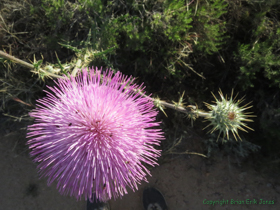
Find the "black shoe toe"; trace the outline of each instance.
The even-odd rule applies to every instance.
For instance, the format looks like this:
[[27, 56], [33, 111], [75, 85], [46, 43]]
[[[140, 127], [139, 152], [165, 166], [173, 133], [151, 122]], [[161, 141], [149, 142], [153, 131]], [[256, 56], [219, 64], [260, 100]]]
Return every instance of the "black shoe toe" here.
[[95, 202], [89, 202], [91, 201], [87, 200], [87, 206], [86, 210], [110, 210], [110, 208], [109, 203], [100, 202], [95, 200], [93, 201]]
[[150, 187], [148, 188], [146, 188], [143, 192], [143, 203], [145, 210], [167, 210], [167, 206], [165, 200], [163, 196], [157, 189]]

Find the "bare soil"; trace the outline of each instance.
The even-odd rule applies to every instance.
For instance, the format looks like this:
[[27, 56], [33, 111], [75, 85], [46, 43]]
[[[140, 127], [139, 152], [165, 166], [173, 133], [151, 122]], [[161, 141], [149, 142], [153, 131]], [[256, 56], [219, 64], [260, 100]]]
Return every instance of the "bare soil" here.
[[[274, 177], [267, 174], [261, 174], [248, 165], [240, 167], [234, 164], [230, 164], [228, 158], [222, 158], [213, 160], [194, 155], [181, 155], [171, 157], [161, 165], [156, 167], [151, 170], [152, 177], [148, 178], [149, 183], [142, 183], [139, 187], [138, 191], [134, 192], [128, 190], [129, 193], [116, 201], [112, 200], [109, 202], [112, 210], [144, 210], [141, 199], [143, 189], [148, 186], [153, 186], [160, 190], [165, 197], [169, 210], [224, 209], [250, 209], [254, 210], [263, 209], [280, 209], [279, 199], [280, 187], [279, 181]], [[0, 210], [85, 210], [86, 206], [86, 201], [77, 201], [73, 198], [60, 195], [53, 183], [49, 188], [45, 179], [39, 179], [37, 173], [36, 166], [29, 157], [28, 153], [28, 149], [25, 145], [25, 131], [19, 128], [7, 129], [3, 127], [0, 134]], [[259, 204], [261, 200], [267, 202], [267, 204]], [[217, 203], [210, 205], [214, 201], [225, 203]]]

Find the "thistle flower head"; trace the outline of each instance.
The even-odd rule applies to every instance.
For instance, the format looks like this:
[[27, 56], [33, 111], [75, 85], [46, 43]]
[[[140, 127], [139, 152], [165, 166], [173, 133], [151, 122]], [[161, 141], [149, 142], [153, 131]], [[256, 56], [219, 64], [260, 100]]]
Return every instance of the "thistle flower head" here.
[[34, 124], [29, 126], [27, 135], [30, 139], [27, 144], [31, 150], [30, 154], [38, 164], [39, 173], [41, 177], [48, 177], [48, 185], [57, 180], [57, 188], [61, 194], [70, 194], [78, 199], [95, 197], [102, 202], [120, 196], [127, 192], [126, 187], [130, 187], [134, 191], [142, 180], [147, 181], [146, 175], [151, 173], [142, 163], [146, 163], [153, 166], [157, 164], [156, 160], [160, 155], [160, 150], [155, 149], [153, 145], [158, 145], [163, 138], [161, 130], [153, 127], [159, 126], [159, 122], [154, 122], [157, 114], [151, 100], [140, 93], [145, 88], [131, 83], [133, 79], [124, 76], [118, 71], [114, 76], [111, 70], [101, 73], [101, 70], [85, 69], [75, 78], [71, 76], [58, 80], [55, 87], [48, 87], [50, 91], [44, 91], [48, 94], [44, 98], [37, 100], [37, 106], [29, 115], [35, 118]]
[[244, 96], [241, 100], [236, 100], [237, 95], [233, 99], [233, 90], [230, 98], [224, 97], [220, 89], [219, 94], [221, 98], [220, 102], [216, 97], [212, 94], [216, 100], [214, 105], [206, 103], [204, 104], [211, 110], [206, 118], [208, 122], [210, 120], [210, 124], [203, 129], [209, 126], [214, 126], [210, 131], [211, 133], [218, 129], [219, 132], [218, 139], [221, 133], [223, 133], [223, 138], [227, 137], [229, 141], [229, 132], [231, 131], [235, 139], [237, 140], [236, 135], [241, 141], [241, 139], [238, 133], [238, 129], [247, 132], [243, 127], [252, 130], [254, 130], [246, 125], [244, 122], [252, 122], [253, 120], [247, 118], [250, 117], [255, 117], [254, 115], [250, 115], [251, 113], [245, 113], [243, 112], [253, 106], [248, 106], [251, 102], [241, 107], [238, 106], [244, 101]]

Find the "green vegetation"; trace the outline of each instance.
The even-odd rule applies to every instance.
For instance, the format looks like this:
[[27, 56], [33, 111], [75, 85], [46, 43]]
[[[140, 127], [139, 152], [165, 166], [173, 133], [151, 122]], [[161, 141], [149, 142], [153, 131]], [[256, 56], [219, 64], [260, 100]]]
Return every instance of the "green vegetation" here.
[[[36, 99], [43, 95], [42, 90], [46, 84], [52, 85], [52, 81], [48, 77], [72, 73], [79, 68], [94, 65], [108, 67], [136, 77], [139, 83], [145, 82], [148, 92], [167, 101], [176, 101], [185, 90], [186, 105], [193, 105], [197, 104], [199, 108], [203, 108], [202, 102], [211, 100], [211, 91], [216, 92], [220, 88], [226, 93], [230, 94], [232, 88], [247, 95], [247, 101], [253, 101], [254, 111], [258, 117], [254, 125], [255, 134], [249, 134], [245, 136], [248, 142], [253, 141], [263, 147], [272, 157], [279, 158], [280, 143], [276, 143], [273, 139], [279, 139], [280, 75], [280, 4], [277, 0], [265, 1], [243, 0], [157, 0], [131, 0], [127, 1], [115, 0], [99, 0], [95, 1], [87, 0], [20, 0], [16, 2], [11, 0], [3, 0], [0, 4], [0, 49], [27, 62], [33, 62], [36, 68], [33, 73], [7, 59], [0, 58], [1, 111], [9, 115], [19, 115], [17, 105], [21, 110], [20, 115], [26, 114]], [[178, 139], [190, 125], [185, 122], [177, 124], [179, 116], [168, 113], [168, 117], [165, 128], [171, 132], [166, 135]], [[172, 131], [176, 126], [180, 126], [180, 134]], [[18, 102], [18, 99], [30, 105], [30, 107]], [[197, 128], [202, 127], [199, 122], [195, 122]], [[164, 144], [167, 148], [169, 143]]]
[[254, 80], [259, 79], [256, 74], [261, 73], [263, 77], [269, 81], [269, 86], [278, 86], [280, 89], [280, 70], [279, 72], [280, 64], [280, 55], [279, 51], [280, 43], [280, 23], [273, 23], [269, 18], [263, 17], [256, 29], [253, 31], [251, 43], [247, 44], [239, 44], [238, 49], [238, 53], [234, 56], [240, 59], [240, 74], [239, 78], [242, 82], [243, 89], [247, 89], [249, 87], [254, 87]]

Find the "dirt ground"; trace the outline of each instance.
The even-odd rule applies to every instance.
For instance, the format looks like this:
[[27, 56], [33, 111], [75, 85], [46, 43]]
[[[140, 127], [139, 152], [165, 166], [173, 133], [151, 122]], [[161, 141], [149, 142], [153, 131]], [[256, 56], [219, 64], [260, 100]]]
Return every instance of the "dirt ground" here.
[[[169, 210], [224, 209], [250, 209], [254, 210], [263, 209], [280, 209], [279, 199], [280, 187], [279, 181], [274, 177], [256, 172], [252, 167], [246, 166], [239, 167], [229, 163], [228, 159], [224, 158], [215, 161], [194, 155], [191, 156], [185, 155], [175, 157], [155, 168], [151, 170], [152, 177], [148, 178], [149, 183], [143, 183], [139, 186], [139, 190], [135, 192], [131, 191], [121, 199], [110, 201], [111, 210], [143, 210], [141, 198], [143, 189], [148, 186], [153, 186], [160, 190], [165, 197]], [[55, 183], [48, 187], [45, 179], [38, 179], [36, 166], [29, 157], [27, 148], [24, 144], [25, 140], [25, 131], [19, 128], [13, 129], [2, 128], [0, 134], [0, 206], [0, 210], [85, 210], [86, 206], [86, 201], [77, 201], [73, 198], [61, 195], [57, 192]], [[265, 204], [259, 204], [262, 200]]]

